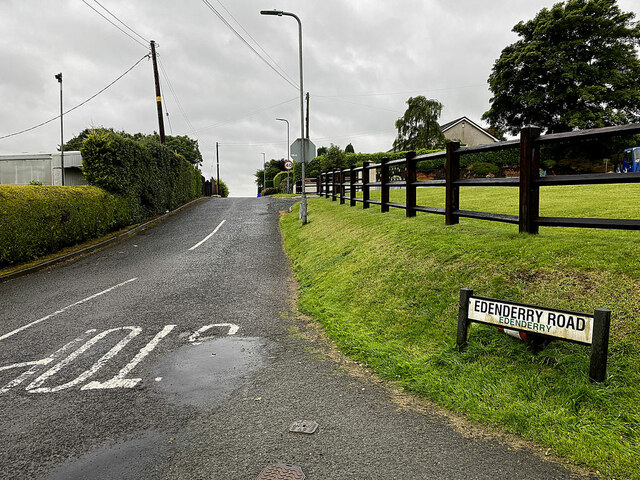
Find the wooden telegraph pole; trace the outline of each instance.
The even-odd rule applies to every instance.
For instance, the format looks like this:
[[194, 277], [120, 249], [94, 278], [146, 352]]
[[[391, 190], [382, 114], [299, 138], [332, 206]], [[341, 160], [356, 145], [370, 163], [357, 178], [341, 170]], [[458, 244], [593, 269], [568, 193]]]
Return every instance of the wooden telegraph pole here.
[[155, 41], [151, 40], [150, 42], [154, 76], [157, 108], [159, 127], [160, 143], [163, 144], [165, 143], [165, 136], [164, 123], [162, 111], [162, 102], [160, 90], [159, 79], [157, 64], [156, 51], [155, 47], [156, 47]]

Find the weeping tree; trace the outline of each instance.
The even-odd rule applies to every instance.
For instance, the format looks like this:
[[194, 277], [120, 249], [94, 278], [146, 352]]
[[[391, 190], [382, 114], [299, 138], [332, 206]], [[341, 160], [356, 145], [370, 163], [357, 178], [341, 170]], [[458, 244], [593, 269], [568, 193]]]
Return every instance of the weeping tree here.
[[406, 102], [408, 107], [403, 116], [396, 121], [395, 125], [398, 131], [398, 135], [393, 144], [394, 151], [400, 151], [424, 149], [435, 149], [442, 148], [445, 143], [445, 138], [438, 122], [443, 106], [441, 103], [433, 99], [428, 99], [422, 95], [415, 97], [410, 97]]

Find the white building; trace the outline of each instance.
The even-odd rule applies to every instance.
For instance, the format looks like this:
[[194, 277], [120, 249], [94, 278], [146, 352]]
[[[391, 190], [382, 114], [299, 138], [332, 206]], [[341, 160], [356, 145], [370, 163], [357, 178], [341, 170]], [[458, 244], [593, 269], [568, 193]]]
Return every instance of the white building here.
[[[27, 185], [34, 180], [45, 185], [62, 185], [61, 166], [61, 152], [51, 153], [0, 155], [0, 184]], [[82, 157], [79, 151], [64, 152], [65, 185], [70, 186], [88, 184], [82, 172]]]

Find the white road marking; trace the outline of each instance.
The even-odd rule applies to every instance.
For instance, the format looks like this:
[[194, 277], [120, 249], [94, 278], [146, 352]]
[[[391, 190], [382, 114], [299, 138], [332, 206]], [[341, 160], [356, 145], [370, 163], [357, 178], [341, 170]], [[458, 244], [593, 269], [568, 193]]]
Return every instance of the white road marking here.
[[191, 251], [197, 248], [213, 236], [225, 222], [225, 220], [222, 220], [218, 226], [207, 236], [202, 240], [190, 248], [189, 247], [189, 251]]
[[14, 364], [1, 367], [0, 366], [0, 371], [3, 371], [15, 368], [19, 368], [29, 366], [45, 365], [51, 362], [52, 360], [50, 357], [39, 360], [31, 361], [19, 363]]
[[[30, 393], [52, 393], [72, 387], [83, 382], [94, 374], [123, 348], [135, 337], [140, 334], [142, 330], [140, 327], [128, 326], [106, 330], [95, 336], [67, 357], [45, 372], [28, 385], [25, 389]], [[54, 375], [102, 339], [111, 333], [122, 330], [130, 330], [129, 334], [121, 340], [88, 369], [73, 380], [55, 387], [40, 387], [46, 380]]]
[[81, 390], [103, 389], [116, 388], [134, 388], [143, 378], [135, 378], [129, 379], [125, 378], [161, 341], [166, 336], [177, 326], [175, 325], [166, 325], [147, 345], [140, 349], [138, 353], [118, 374], [108, 381], [103, 382], [93, 381], [83, 386]]
[[199, 345], [201, 342], [198, 341], [203, 333], [209, 330], [214, 327], [228, 327], [229, 329], [227, 335], [234, 335], [239, 331], [239, 326], [235, 324], [227, 323], [222, 323], [218, 324], [207, 325], [202, 327], [195, 332], [189, 336], [188, 341], [194, 345]]
[[0, 341], [12, 336], [24, 330], [40, 323], [62, 313], [71, 308], [80, 305], [100, 296], [110, 292], [115, 289], [137, 280], [137, 277], [126, 281], [95, 294], [85, 298], [79, 301], [65, 307], [55, 312], [16, 329], [4, 335], [0, 336]]
[[[15, 364], [0, 368], [0, 370], [7, 370], [15, 367], [33, 365], [30, 369], [24, 372], [18, 377], [0, 389], [0, 394], [6, 393], [10, 389], [19, 385], [36, 373], [38, 365], [47, 365], [63, 355], [75, 345], [79, 343], [85, 339], [84, 334], [68, 343], [48, 357], [44, 358], [44, 359], [31, 362], [24, 362], [20, 364]], [[85, 332], [85, 335], [96, 332], [95, 328]]]

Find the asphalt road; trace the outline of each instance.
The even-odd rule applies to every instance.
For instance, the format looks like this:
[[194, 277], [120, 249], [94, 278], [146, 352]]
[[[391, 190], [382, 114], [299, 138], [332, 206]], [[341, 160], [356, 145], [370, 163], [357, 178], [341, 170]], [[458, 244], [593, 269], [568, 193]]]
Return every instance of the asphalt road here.
[[[278, 212], [291, 206], [291, 199], [208, 199], [121, 243], [75, 261], [0, 284], [0, 479], [256, 479], [264, 468], [279, 462], [299, 466], [308, 479], [576, 479], [570, 471], [531, 452], [474, 430], [468, 434], [428, 407], [409, 408], [373, 377], [335, 355], [314, 326], [296, 317], [294, 301], [295, 288], [278, 229]], [[320, 425], [314, 434], [289, 433], [290, 425], [299, 420], [312, 420]]]

